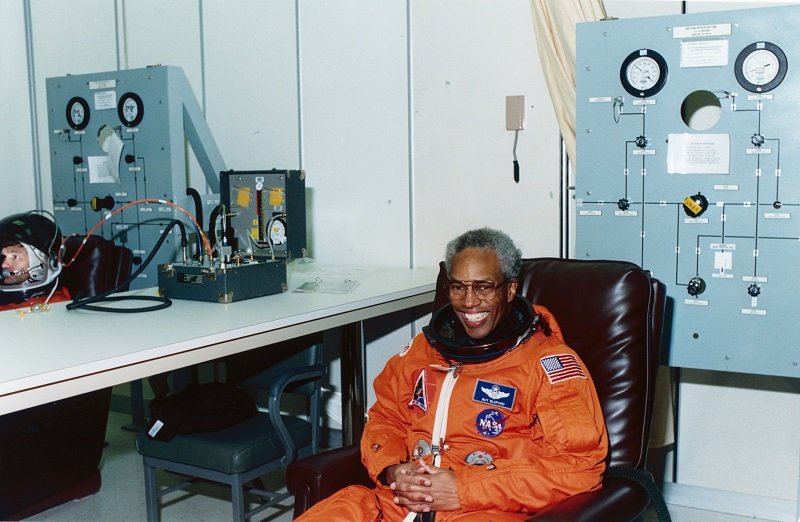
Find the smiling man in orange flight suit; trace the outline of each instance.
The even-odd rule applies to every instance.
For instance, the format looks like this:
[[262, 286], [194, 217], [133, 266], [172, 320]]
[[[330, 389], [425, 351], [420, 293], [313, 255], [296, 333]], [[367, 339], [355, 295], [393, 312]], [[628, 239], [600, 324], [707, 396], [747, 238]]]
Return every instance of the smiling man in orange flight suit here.
[[591, 377], [579, 357], [565, 343], [555, 319], [544, 307], [532, 306], [517, 294], [517, 278], [521, 265], [521, 252], [504, 232], [486, 228], [466, 232], [446, 245], [449, 304], [434, 313], [429, 326], [389, 362], [374, 382], [378, 402], [371, 409], [361, 444], [362, 461], [377, 484], [375, 488], [348, 487], [316, 505], [297, 520], [304, 521], [437, 521], [518, 521], [569, 496], [600, 488], [608, 445], [605, 424]]

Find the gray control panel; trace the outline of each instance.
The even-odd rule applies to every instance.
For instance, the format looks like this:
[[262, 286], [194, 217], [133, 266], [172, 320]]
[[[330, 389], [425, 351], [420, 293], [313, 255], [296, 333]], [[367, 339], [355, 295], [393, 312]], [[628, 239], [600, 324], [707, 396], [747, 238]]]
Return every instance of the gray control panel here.
[[800, 377], [800, 322], [796, 318], [800, 297], [800, 145], [800, 44], [796, 27], [800, 6], [731, 11], [597, 22], [578, 25], [576, 74], [577, 78], [576, 258], [631, 260], [649, 270], [668, 287], [671, 326], [667, 334], [668, 362], [671, 366]]

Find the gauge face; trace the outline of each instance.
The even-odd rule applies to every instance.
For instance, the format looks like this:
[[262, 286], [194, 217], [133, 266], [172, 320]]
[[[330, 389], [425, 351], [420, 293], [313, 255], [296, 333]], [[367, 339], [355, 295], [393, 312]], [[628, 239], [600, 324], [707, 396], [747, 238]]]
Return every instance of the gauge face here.
[[75, 130], [82, 130], [88, 125], [90, 117], [90, 112], [88, 104], [82, 97], [74, 97], [67, 102], [66, 111], [66, 118], [69, 126]]
[[278, 245], [286, 243], [287, 239], [286, 234], [286, 224], [280, 219], [275, 219], [272, 224], [270, 228], [269, 233], [270, 240], [272, 244]]
[[769, 42], [756, 42], [744, 48], [737, 57], [734, 68], [736, 78], [740, 85], [751, 92], [766, 92], [778, 87], [785, 77], [788, 63], [785, 54], [781, 48]]
[[123, 116], [126, 121], [131, 121], [135, 120], [138, 115], [139, 109], [138, 104], [134, 100], [129, 98], [123, 106]]
[[140, 124], [144, 115], [144, 106], [140, 97], [134, 93], [129, 92], [122, 96], [118, 104], [118, 115], [122, 123], [128, 127], [134, 127]]
[[746, 56], [742, 65], [742, 72], [745, 79], [751, 83], [757, 85], [762, 86], [774, 80], [779, 72], [780, 67], [778, 59], [776, 55], [770, 51], [763, 49], [759, 49]]
[[644, 91], [652, 88], [659, 80], [661, 71], [656, 61], [650, 57], [645, 56], [635, 58], [628, 66], [626, 76], [631, 85], [640, 91]]
[[70, 118], [72, 122], [76, 125], [81, 125], [84, 121], [86, 114], [84, 107], [80, 103], [76, 102], [72, 104], [70, 111]]
[[660, 91], [666, 83], [668, 69], [665, 61], [659, 53], [649, 49], [640, 49], [629, 54], [623, 62], [620, 71], [620, 81], [627, 92], [634, 96], [641, 97], [649, 97]]

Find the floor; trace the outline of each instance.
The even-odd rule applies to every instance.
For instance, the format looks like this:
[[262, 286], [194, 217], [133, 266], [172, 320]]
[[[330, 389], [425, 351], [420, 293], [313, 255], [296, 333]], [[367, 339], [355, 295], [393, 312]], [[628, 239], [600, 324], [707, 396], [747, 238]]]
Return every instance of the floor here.
[[[26, 520], [68, 522], [108, 521], [121, 522], [138, 522], [146, 519], [142, 469], [141, 460], [134, 447], [135, 433], [121, 428], [131, 420], [128, 415], [111, 411], [107, 433], [108, 446], [105, 451], [101, 465], [103, 484], [99, 493], [83, 499], [64, 504]], [[174, 492], [162, 509], [161, 514], [163, 522], [175, 522], [222, 521], [231, 519], [230, 503], [226, 498], [226, 490], [210, 485], [198, 485], [197, 490], [190, 494]], [[669, 506], [672, 520], [676, 522], [743, 522], [751, 518], [674, 506]], [[292, 503], [290, 498], [278, 509], [267, 510], [254, 517], [253, 521], [287, 522], [292, 520]], [[654, 512], [646, 514], [646, 522], [656, 522], [656, 518]], [[281, 474], [268, 479], [280, 486]]]

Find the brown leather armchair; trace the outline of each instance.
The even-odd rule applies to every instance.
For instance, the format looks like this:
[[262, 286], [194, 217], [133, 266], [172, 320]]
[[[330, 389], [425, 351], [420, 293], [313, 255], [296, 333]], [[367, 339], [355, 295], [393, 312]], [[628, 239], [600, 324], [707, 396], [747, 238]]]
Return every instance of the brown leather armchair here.
[[[532, 302], [546, 306], [557, 318], [567, 342], [582, 358], [593, 377], [604, 413], [609, 436], [608, 467], [615, 471], [623, 467], [644, 471], [666, 301], [665, 286], [636, 265], [626, 262], [569, 260], [550, 258], [524, 260], [518, 291]], [[604, 520], [625, 521], [638, 519], [650, 503], [650, 497], [645, 489], [631, 480], [628, 472], [625, 479], [612, 471], [607, 473], [601, 490], [573, 496], [532, 516], [529, 521], [591, 521]], [[287, 471], [287, 486], [295, 496], [295, 517], [315, 503], [349, 484], [373, 485], [361, 464], [359, 447], [351, 446], [319, 454], [293, 463]], [[434, 307], [447, 301], [443, 283], [447, 275], [441, 266]], [[639, 477], [646, 474], [631, 471]]]
[[[98, 468], [103, 450], [112, 388], [106, 388], [12, 413], [0, 417], [0, 520], [16, 520], [34, 515], [57, 505], [95, 493], [101, 487], [101, 476]], [[111, 289], [127, 279], [131, 271], [132, 252], [98, 236], [91, 236], [74, 262], [63, 269], [60, 279], [73, 296], [88, 297]], [[70, 237], [65, 242], [64, 260], [72, 259], [84, 237]], [[76, 331], [67, 333], [71, 335], [80, 335]], [[89, 343], [90, 333], [84, 332]]]

